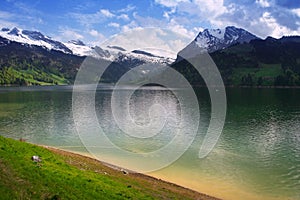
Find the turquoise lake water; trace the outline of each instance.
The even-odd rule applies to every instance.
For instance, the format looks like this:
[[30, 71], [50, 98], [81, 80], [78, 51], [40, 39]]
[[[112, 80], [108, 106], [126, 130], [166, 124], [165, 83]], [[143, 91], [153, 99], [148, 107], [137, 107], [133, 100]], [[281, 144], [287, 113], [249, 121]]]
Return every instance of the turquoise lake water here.
[[[179, 159], [169, 166], [149, 174], [211, 195], [226, 199], [300, 199], [300, 89], [227, 88], [227, 116], [222, 134], [212, 152], [205, 158], [199, 160], [198, 155], [200, 146], [207, 129], [210, 117], [210, 100], [207, 91], [203, 88], [194, 90], [198, 97], [200, 112], [200, 120], [198, 132], [192, 144]], [[0, 88], [0, 135], [17, 139], [22, 138], [33, 143], [53, 146], [72, 151], [87, 153], [80, 139], [74, 123], [72, 108], [72, 88], [63, 86], [59, 87], [11, 88]], [[146, 87], [133, 93], [130, 103], [130, 112], [136, 123], [142, 126], [147, 124], [150, 118], [148, 109], [154, 102], [163, 106], [163, 112], [167, 112], [167, 121], [161, 133], [149, 139], [133, 138], [129, 134], [124, 134], [115, 122], [111, 112], [111, 97], [112, 91], [108, 89], [97, 89], [95, 104], [97, 118], [100, 126], [112, 143], [122, 149], [134, 153], [146, 153], [159, 149], [168, 144], [174, 136], [183, 112], [192, 113], [194, 108], [188, 106], [182, 109], [173, 93], [160, 87]], [[120, 164], [121, 156], [115, 150], [103, 151], [102, 159], [113, 164]], [[186, 117], [186, 124], [195, 124], [195, 119]], [[132, 159], [129, 166], [140, 165], [139, 160]], [[130, 92], [130, 89], [118, 92]], [[160, 109], [156, 109], [159, 115]], [[98, 134], [90, 132], [86, 134]]]

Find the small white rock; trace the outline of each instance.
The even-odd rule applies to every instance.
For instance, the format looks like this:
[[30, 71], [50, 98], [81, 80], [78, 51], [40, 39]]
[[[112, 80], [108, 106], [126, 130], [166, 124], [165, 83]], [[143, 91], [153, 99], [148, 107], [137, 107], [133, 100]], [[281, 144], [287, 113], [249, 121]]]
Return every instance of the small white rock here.
[[37, 162], [41, 162], [41, 160], [39, 156], [34, 155], [34, 156], [31, 157], [32, 161]]

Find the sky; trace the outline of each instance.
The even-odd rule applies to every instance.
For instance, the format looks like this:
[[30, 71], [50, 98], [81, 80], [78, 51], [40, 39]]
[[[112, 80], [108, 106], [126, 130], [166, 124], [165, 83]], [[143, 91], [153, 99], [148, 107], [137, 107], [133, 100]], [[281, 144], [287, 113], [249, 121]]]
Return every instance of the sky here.
[[33, 30], [37, 30], [55, 39], [65, 42], [74, 39], [78, 39], [92, 45], [106, 40], [116, 34], [133, 29], [142, 27], [153, 27], [166, 28], [177, 32], [191, 38], [195, 38], [198, 32], [206, 28], [223, 28], [231, 25], [245, 29], [262, 38], [269, 36], [279, 38], [285, 35], [300, 35], [300, 0], [111, 0], [107, 1], [101, 0], [56, 0], [49, 1], [45, 0], [0, 0], [0, 27], [18, 27], [22, 29]]

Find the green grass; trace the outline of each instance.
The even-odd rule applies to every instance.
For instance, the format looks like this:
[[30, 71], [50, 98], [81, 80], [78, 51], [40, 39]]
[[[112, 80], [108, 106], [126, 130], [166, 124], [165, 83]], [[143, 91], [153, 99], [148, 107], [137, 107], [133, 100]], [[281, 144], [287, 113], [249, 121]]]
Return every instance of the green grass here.
[[256, 77], [264, 77], [266, 76], [275, 77], [279, 75], [283, 74], [283, 71], [281, 67], [281, 64], [265, 64], [261, 63], [260, 66], [261, 67], [259, 71], [256, 73]]
[[[58, 150], [44, 148], [24, 142], [17, 141], [0, 136], [0, 199], [197, 199], [212, 199], [212, 198], [178, 186], [139, 174], [131, 173], [125, 175], [119, 170], [114, 170], [93, 159], [70, 153]], [[41, 156], [42, 162], [38, 163], [32, 161], [31, 156], [36, 155]]]
[[11, 67], [8, 67], [5, 75], [3, 71], [1, 71], [3, 80], [0, 81], [2, 84], [6, 84], [9, 82], [13, 84], [14, 80], [14, 79], [18, 79], [23, 80], [25, 81], [27, 85], [64, 85], [69, 84], [69, 81], [63, 77], [57, 75], [50, 72], [46, 72], [35, 68], [23, 70], [19, 69], [15, 69]]
[[260, 77], [264, 79], [263, 80], [262, 85], [269, 86], [274, 85], [274, 81], [277, 76], [283, 74], [283, 71], [280, 64], [266, 64], [260, 63], [259, 66], [261, 68], [235, 68], [233, 69], [232, 80], [234, 85], [239, 85], [241, 84], [241, 80], [243, 76], [247, 76], [249, 74], [253, 77], [254, 85], [256, 85], [258, 80]]
[[[32, 83], [34, 83], [40, 85], [53, 85], [53, 83], [58, 83], [56, 84], [61, 85], [68, 84], [68, 81], [62, 77], [60, 77], [56, 75], [51, 73], [47, 73], [43, 71], [35, 69], [30, 69], [32, 70], [27, 70], [15, 71], [19, 74], [19, 78], [21, 76], [23, 76], [26, 81]], [[45, 78], [50, 79], [47, 81], [45, 81]]]

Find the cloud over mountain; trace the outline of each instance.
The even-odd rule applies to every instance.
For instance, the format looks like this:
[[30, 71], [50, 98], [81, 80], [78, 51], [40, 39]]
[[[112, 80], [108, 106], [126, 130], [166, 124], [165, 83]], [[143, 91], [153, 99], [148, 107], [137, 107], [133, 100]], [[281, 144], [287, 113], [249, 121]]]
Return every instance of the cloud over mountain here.
[[40, 1], [35, 3], [26, 0], [21, 2], [17, 1], [6, 1], [2, 2], [0, 10], [0, 22], [3, 26], [11, 28], [16, 26], [24, 29], [37, 30], [48, 33], [51, 37], [56, 38], [63, 39], [65, 42], [72, 39], [76, 36], [87, 43], [92, 44], [98, 43], [107, 39], [113, 35], [135, 28], [144, 27], [168, 28], [190, 37], [195, 37], [199, 30], [206, 28], [224, 28], [227, 26], [232, 25], [246, 29], [258, 36], [262, 38], [269, 36], [278, 38], [284, 35], [299, 35], [300, 31], [300, 5], [298, 1], [290, 0], [246, 0], [242, 1], [226, 0], [154, 0], [138, 1], [133, 4], [131, 0], [117, 1], [118, 2], [89, 0], [82, 2], [63, 0], [55, 2]]

